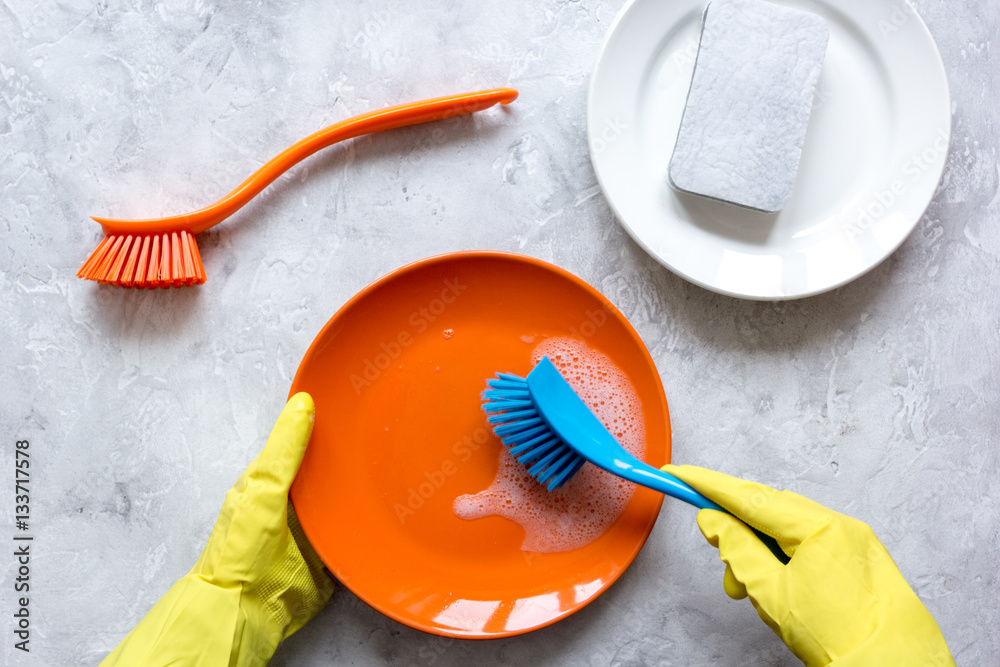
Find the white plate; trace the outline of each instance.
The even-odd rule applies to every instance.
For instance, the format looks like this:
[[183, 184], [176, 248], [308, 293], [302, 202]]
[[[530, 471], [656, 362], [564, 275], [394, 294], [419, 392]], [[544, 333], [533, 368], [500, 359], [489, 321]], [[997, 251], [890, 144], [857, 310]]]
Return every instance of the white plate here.
[[951, 105], [943, 63], [928, 29], [905, 0], [804, 0], [779, 3], [818, 13], [829, 21], [831, 35], [793, 197], [780, 214], [768, 215], [673, 191], [666, 177], [693, 70], [705, 0], [630, 0], [616, 18], [603, 45], [590, 84], [587, 121], [591, 155], [598, 180], [615, 213], [631, 236], [657, 260], [684, 278], [713, 291], [742, 298], [774, 300], [804, 297], [834, 289], [869, 271], [899, 247], [926, 211], [943, 173], [951, 134]]

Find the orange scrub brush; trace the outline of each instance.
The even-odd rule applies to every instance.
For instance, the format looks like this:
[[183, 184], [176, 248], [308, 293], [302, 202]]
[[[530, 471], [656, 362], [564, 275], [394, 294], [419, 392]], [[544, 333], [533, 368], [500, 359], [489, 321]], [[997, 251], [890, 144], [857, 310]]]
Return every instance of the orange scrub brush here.
[[367, 134], [471, 113], [491, 107], [498, 103], [507, 104], [517, 99], [518, 92], [509, 87], [420, 101], [382, 109], [347, 119], [319, 131], [294, 144], [266, 163], [233, 191], [210, 206], [190, 213], [149, 220], [121, 220], [93, 217], [103, 227], [106, 237], [77, 273], [77, 277], [124, 287], [173, 287], [205, 283], [206, 277], [194, 236], [218, 224], [233, 214], [287, 170], [310, 155], [337, 142]]

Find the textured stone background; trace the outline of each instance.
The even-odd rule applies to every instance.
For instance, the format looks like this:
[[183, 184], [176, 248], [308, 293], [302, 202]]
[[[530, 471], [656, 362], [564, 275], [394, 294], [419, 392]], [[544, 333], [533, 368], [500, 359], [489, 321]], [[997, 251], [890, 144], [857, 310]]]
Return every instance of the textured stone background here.
[[[705, 465], [797, 491], [871, 523], [939, 622], [960, 664], [990, 664], [1000, 650], [1000, 604], [996, 568], [1000, 536], [1000, 460], [994, 440], [1000, 428], [1000, 258], [997, 107], [1000, 57], [992, 50], [1000, 9], [993, 0], [920, 0], [917, 5], [942, 49], [954, 97], [954, 140], [941, 190], [911, 237], [891, 259], [858, 281], [825, 296], [779, 304], [741, 302], [691, 286], [651, 261], [616, 224], [590, 167], [583, 125], [588, 73], [621, 0], [224, 2], [0, 1], [0, 388], [1, 536], [11, 533], [13, 440], [30, 438], [33, 458], [33, 653], [27, 659], [12, 650], [8, 621], [1, 621], [3, 664], [96, 664], [196, 560], [228, 487], [264, 442], [303, 353], [322, 325], [345, 300], [373, 279], [408, 261], [459, 248], [521, 251], [561, 265], [601, 289], [634, 323], [656, 358], [672, 408], [675, 460]], [[397, 625], [340, 588], [329, 608], [278, 651], [276, 665], [584, 664], [597, 665], [797, 664], [746, 602], [732, 602], [721, 592], [722, 566], [697, 532], [690, 508], [667, 502], [651, 539], [632, 567], [608, 593], [569, 620], [529, 636], [485, 643], [449, 642]], [[88, 214], [139, 217], [194, 209], [214, 200], [288, 143], [343, 117], [397, 102], [496, 85], [516, 85], [523, 97], [511, 107], [444, 124], [361, 139], [318, 155], [279, 182], [234, 219], [199, 238], [210, 280], [203, 288], [151, 292], [97, 288], [72, 276], [100, 236]], [[12, 611], [12, 559], [0, 557], [1, 617]]]

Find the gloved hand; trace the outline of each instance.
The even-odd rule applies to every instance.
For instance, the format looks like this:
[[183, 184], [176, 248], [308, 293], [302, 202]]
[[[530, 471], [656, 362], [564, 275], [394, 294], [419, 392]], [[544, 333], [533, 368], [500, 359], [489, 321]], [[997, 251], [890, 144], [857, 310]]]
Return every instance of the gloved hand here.
[[312, 431], [315, 407], [309, 394], [298, 393], [288, 401], [264, 448], [227, 494], [218, 519], [203, 552], [193, 569], [176, 583], [105, 660], [101, 666], [150, 667], [172, 665], [216, 667], [266, 665], [280, 642], [303, 626], [325, 606], [332, 594], [333, 583], [304, 535], [288, 499], [288, 490], [297, 472]]
[[868, 525], [830, 510], [802, 496], [696, 467], [667, 465], [662, 470], [682, 480], [744, 521], [774, 538], [792, 560], [783, 566], [745, 524], [722, 512], [702, 509], [697, 518], [702, 534], [720, 551], [720, 557], [727, 565], [724, 580], [725, 591], [733, 600], [748, 597], [762, 619], [806, 665], [832, 665], [836, 667], [895, 665], [954, 665], [954, 660], [934, 619], [906, 582], [891, 557]]

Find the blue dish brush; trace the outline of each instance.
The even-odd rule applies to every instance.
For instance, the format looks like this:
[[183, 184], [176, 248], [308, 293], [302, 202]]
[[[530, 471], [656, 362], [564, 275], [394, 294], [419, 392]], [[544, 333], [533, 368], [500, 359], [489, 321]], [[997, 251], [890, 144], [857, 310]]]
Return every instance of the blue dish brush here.
[[[507, 373], [497, 373], [496, 378], [487, 380], [488, 389], [482, 392], [483, 408], [495, 433], [510, 450], [511, 455], [528, 468], [528, 472], [551, 491], [565, 484], [587, 461], [615, 475], [688, 503], [698, 508], [730, 513], [682, 481], [637, 459], [625, 450], [579, 397], [547, 357], [543, 357], [526, 378]], [[750, 527], [782, 563], [790, 560], [774, 539]]]

